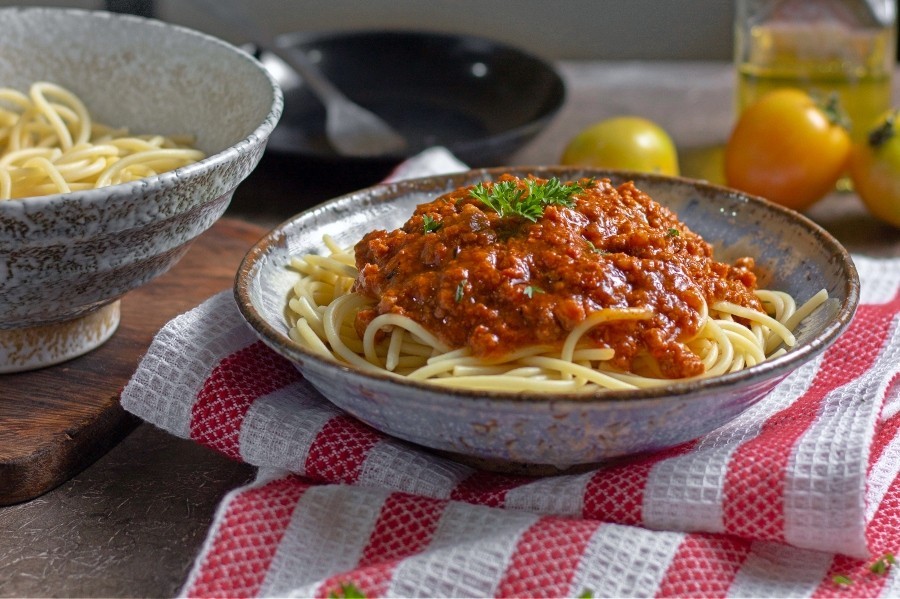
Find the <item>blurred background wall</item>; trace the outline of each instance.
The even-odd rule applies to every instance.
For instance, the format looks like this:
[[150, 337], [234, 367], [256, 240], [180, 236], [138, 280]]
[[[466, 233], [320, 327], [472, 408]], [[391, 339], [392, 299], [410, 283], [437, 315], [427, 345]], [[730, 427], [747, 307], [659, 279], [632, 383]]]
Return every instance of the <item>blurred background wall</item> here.
[[[276, 34], [292, 31], [379, 28], [421, 29], [473, 34], [507, 42], [549, 59], [680, 59], [731, 60], [733, 4], [730, 0], [290, 0], [236, 0], [247, 5], [263, 27]], [[235, 43], [248, 41], [194, 7], [190, 0], [71, 0], [54, 2], [40, 1], [0, 2], [0, 6], [19, 5], [61, 6], [94, 9], [110, 6], [132, 12], [152, 11], [153, 16], [209, 33]]]
[[[669, 60], [732, 60], [734, 4], [732, 0], [282, 0], [236, 0], [247, 6], [266, 30], [274, 33], [375, 28], [421, 29], [478, 35], [510, 43], [548, 59]], [[206, 32], [234, 43], [250, 42], [205, 14], [190, 0], [66, 0], [50, 1], [30, 0], [11, 2], [0, 0], [0, 6], [24, 5], [62, 6], [93, 9], [103, 8], [149, 15]]]
[[[732, 60], [734, 0], [227, 0], [244, 4], [258, 19], [261, 26], [273, 33], [304, 31], [382, 28], [420, 29], [472, 34], [507, 42], [549, 59], [668, 60]], [[0, 6], [55, 6], [94, 9], [108, 9], [152, 16], [206, 32], [234, 43], [249, 41], [197, 8], [191, 0], [0, 0]]]

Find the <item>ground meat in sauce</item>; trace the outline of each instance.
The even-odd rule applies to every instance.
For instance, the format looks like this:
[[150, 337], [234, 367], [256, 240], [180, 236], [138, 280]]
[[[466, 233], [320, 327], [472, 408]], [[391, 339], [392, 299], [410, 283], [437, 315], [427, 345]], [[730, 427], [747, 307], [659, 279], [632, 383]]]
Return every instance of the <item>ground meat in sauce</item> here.
[[[589, 314], [604, 307], [650, 307], [655, 314], [651, 319], [596, 326], [588, 334], [598, 346], [615, 349], [614, 366], [628, 371], [635, 356], [644, 350], [655, 356], [665, 377], [679, 378], [703, 373], [703, 363], [683, 344], [699, 331], [701, 298], [710, 304], [721, 299], [761, 310], [753, 291], [756, 285], [752, 258], [740, 258], [733, 266], [713, 261], [711, 246], [677, 220], [675, 215], [629, 183], [615, 187], [607, 179], [585, 186], [572, 207], [548, 205], [536, 223], [516, 215], [502, 217], [463, 187], [418, 207], [411, 218], [398, 230], [369, 232], [354, 248], [359, 275], [354, 290], [377, 301], [376, 307], [359, 312], [356, 325], [360, 332], [379, 313], [398, 313], [412, 318], [452, 347], [470, 346], [476, 356], [501, 355], [521, 346], [562, 343], [568, 332]], [[499, 180], [514, 180], [521, 189], [526, 189], [524, 181], [505, 175]]]

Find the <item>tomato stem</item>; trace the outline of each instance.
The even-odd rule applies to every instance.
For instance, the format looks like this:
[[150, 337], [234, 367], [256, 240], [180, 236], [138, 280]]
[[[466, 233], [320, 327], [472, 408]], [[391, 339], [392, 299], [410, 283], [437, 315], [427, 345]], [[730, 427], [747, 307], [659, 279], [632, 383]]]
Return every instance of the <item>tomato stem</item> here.
[[869, 133], [868, 140], [870, 146], [877, 148], [881, 146], [894, 136], [896, 131], [895, 126], [895, 122], [898, 110], [894, 110], [875, 128]]

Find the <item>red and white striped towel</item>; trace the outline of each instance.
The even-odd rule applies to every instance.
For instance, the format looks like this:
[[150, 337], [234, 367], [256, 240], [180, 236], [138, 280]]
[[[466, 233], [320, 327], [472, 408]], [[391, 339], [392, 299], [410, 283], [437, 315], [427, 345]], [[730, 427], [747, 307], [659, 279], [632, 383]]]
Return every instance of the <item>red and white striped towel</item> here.
[[884, 557], [900, 550], [900, 261], [854, 257], [862, 279], [862, 304], [848, 330], [822, 357], [790, 374], [770, 395], [730, 423], [697, 440], [663, 452], [626, 458], [591, 472], [534, 479], [480, 472], [381, 434], [338, 410], [313, 390], [290, 364], [263, 345], [240, 317], [229, 290], [165, 325], [121, 396], [124, 408], [180, 437], [188, 438], [260, 468], [257, 482], [232, 492], [223, 500], [205, 544], [182, 591], [185, 596], [327, 596], [359, 591], [366, 596], [900, 596], [900, 569]]

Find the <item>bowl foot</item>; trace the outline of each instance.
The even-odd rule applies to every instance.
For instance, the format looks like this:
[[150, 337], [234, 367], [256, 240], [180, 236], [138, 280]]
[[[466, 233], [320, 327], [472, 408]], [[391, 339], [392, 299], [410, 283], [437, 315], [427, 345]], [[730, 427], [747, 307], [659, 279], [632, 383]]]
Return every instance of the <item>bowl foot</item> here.
[[542, 477], [566, 474], [577, 474], [596, 469], [601, 466], [601, 462], [578, 464], [574, 464], [570, 466], [558, 466], [550, 464], [533, 464], [472, 456], [449, 451], [433, 450], [440, 455], [467, 466], [480, 470], [515, 476]]
[[108, 340], [116, 330], [120, 321], [120, 301], [117, 300], [94, 311], [71, 320], [53, 324], [7, 330], [0, 330], [0, 374], [27, 371], [60, 363], [82, 355], [98, 347]]

